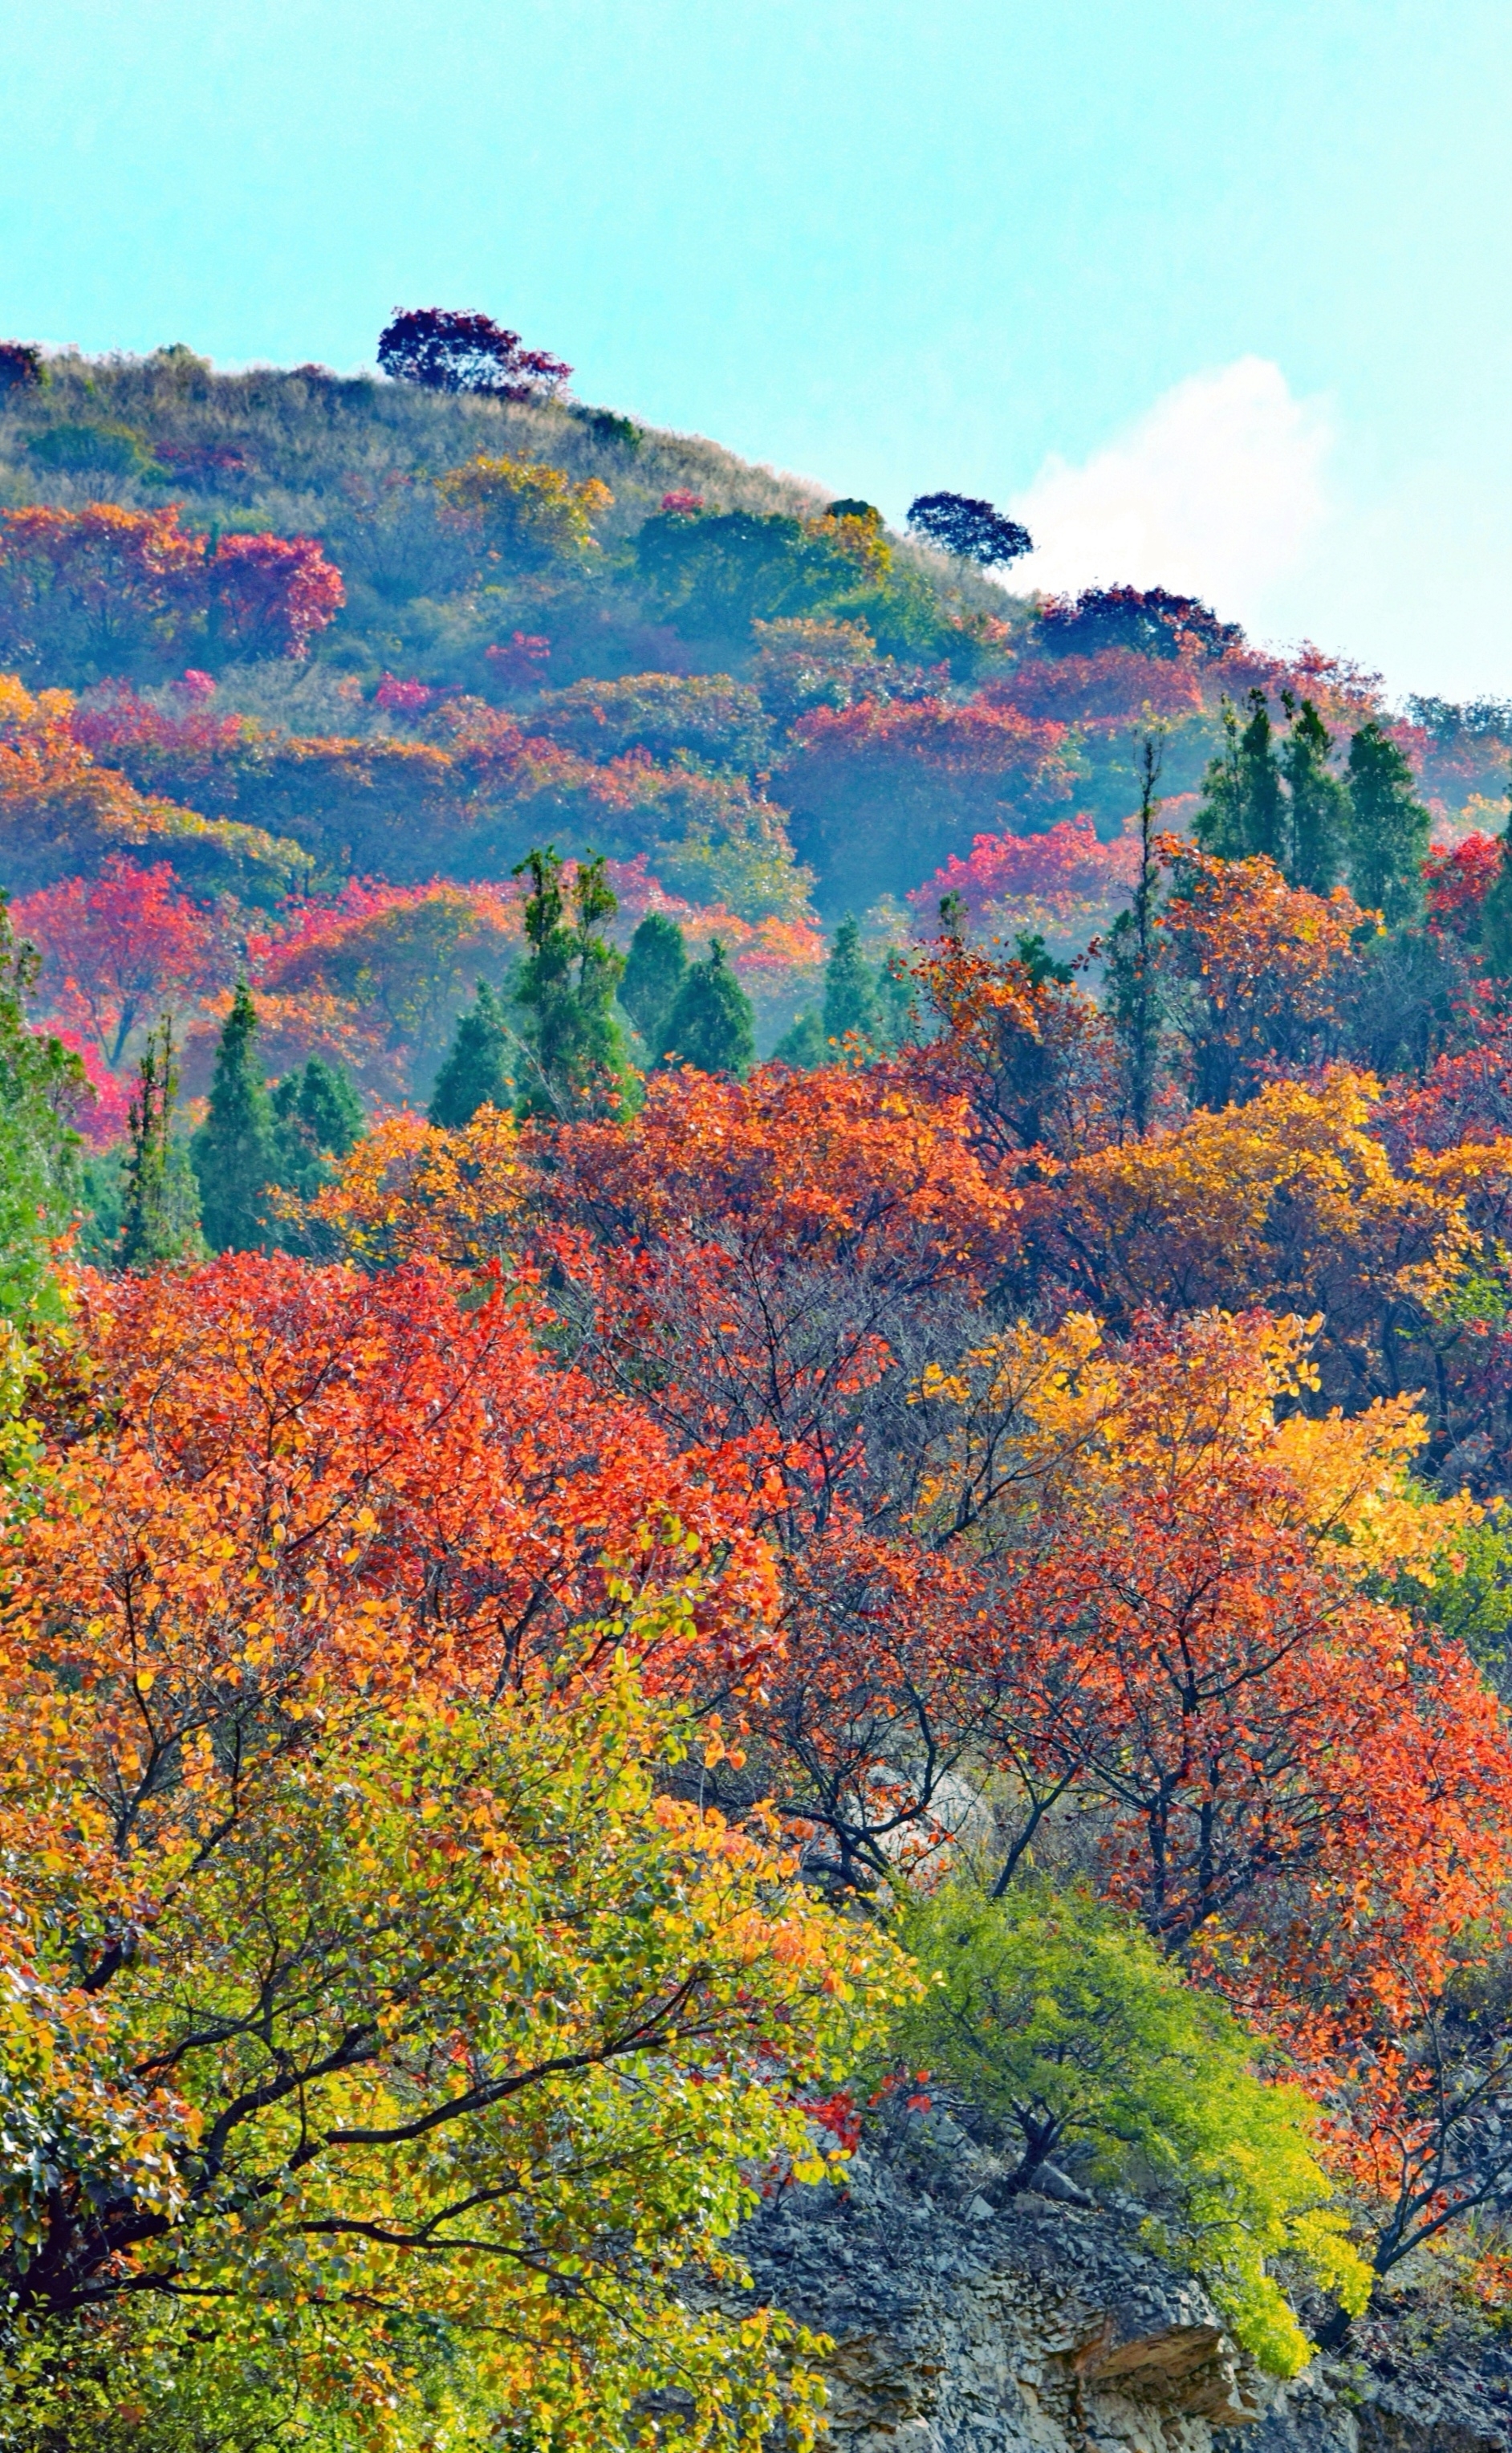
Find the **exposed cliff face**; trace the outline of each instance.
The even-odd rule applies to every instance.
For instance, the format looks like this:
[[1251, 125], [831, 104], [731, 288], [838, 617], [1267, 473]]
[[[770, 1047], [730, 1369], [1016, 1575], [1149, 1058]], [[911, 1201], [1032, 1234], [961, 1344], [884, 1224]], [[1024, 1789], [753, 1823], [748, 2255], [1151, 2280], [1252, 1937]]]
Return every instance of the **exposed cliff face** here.
[[1030, 2195], [1005, 2196], [975, 2158], [931, 2185], [865, 2152], [854, 2160], [848, 2187], [783, 2191], [746, 2227], [740, 2242], [759, 2293], [831, 2337], [829, 2433], [837, 2453], [1508, 2453], [1512, 2445], [1512, 2357], [1470, 2365], [1452, 2359], [1322, 2362], [1282, 2391], [1235, 2348], [1201, 2286], [1168, 2269], [1140, 2245], [1138, 2212], [1122, 2206], [1084, 2208]]

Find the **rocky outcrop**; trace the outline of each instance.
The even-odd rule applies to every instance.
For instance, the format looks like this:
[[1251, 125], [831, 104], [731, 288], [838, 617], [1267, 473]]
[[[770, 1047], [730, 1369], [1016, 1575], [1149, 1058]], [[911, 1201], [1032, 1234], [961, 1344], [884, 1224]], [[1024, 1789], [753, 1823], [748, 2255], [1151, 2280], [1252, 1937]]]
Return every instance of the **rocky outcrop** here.
[[740, 2241], [757, 2293], [830, 2337], [828, 2430], [837, 2453], [1512, 2453], [1512, 2356], [1465, 2362], [1407, 2360], [1379, 2345], [1371, 2358], [1315, 2363], [1303, 2377], [1279, 2389], [1232, 2343], [1201, 2286], [1165, 2266], [1140, 2243], [1141, 2210], [1125, 2201], [1087, 2207], [1028, 2194], [1007, 2195], [986, 2162], [969, 2153], [937, 2161], [931, 2176], [865, 2150], [853, 2160], [847, 2186], [782, 2190], [745, 2228]]

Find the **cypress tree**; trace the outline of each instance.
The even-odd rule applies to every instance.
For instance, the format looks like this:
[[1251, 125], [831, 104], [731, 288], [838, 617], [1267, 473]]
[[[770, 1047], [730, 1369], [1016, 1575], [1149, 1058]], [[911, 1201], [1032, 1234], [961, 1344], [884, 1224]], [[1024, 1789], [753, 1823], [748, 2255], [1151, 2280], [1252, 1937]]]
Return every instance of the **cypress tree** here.
[[1366, 908], [1380, 909], [1389, 927], [1407, 926], [1420, 917], [1424, 901], [1421, 868], [1427, 851], [1431, 824], [1430, 813], [1416, 798], [1409, 761], [1376, 721], [1369, 722], [1352, 736], [1348, 761], [1349, 814], [1349, 882], [1356, 900]]
[[689, 1065], [706, 1073], [745, 1077], [754, 1060], [755, 1048], [751, 1004], [729, 967], [721, 942], [714, 939], [706, 962], [690, 966], [668, 1021], [660, 1061], [668, 1066]]
[[66, 1228], [78, 1196], [78, 1137], [68, 1121], [85, 1085], [81, 1061], [53, 1038], [32, 1033], [27, 1027], [24, 1003], [35, 981], [39, 958], [29, 941], [17, 943], [0, 892], [0, 1315], [18, 1321], [37, 1312], [61, 1316], [61, 1304], [52, 1271], [50, 1242]]
[[530, 852], [513, 872], [532, 881], [523, 915], [528, 950], [514, 995], [528, 1017], [525, 1033], [532, 1074], [522, 1104], [527, 1112], [559, 1116], [617, 1112], [627, 1068], [623, 1040], [613, 1013], [614, 998], [626, 967], [625, 957], [603, 937], [602, 927], [618, 907], [602, 858], [580, 861], [569, 887], [563, 888], [563, 861], [550, 847]]
[[274, 1124], [273, 1172], [277, 1186], [308, 1201], [330, 1179], [329, 1160], [344, 1158], [363, 1136], [367, 1121], [360, 1097], [347, 1071], [312, 1055], [302, 1067], [274, 1086], [270, 1095]]
[[876, 1036], [877, 1013], [873, 973], [862, 951], [859, 926], [849, 915], [840, 925], [826, 965], [823, 1023], [826, 1039], [842, 1044], [851, 1032], [869, 1043]]
[[269, 1095], [256, 1062], [257, 1018], [246, 982], [240, 982], [218, 1045], [208, 1115], [192, 1143], [193, 1169], [198, 1182], [204, 1235], [213, 1251], [264, 1247], [270, 1239], [265, 1201], [275, 1175], [274, 1119]]
[[137, 1091], [129, 1107], [129, 1147], [117, 1260], [122, 1270], [145, 1271], [159, 1266], [204, 1257], [196, 1183], [183, 1146], [171, 1138], [171, 1122], [178, 1079], [170, 1019], [167, 1015], [149, 1036], [140, 1063]]
[[1332, 740], [1312, 703], [1304, 699], [1297, 712], [1289, 693], [1283, 693], [1290, 723], [1279, 764], [1287, 788], [1287, 858], [1282, 863], [1289, 884], [1326, 895], [1337, 883], [1349, 833], [1350, 797], [1346, 786], [1328, 768]]
[[1140, 868], [1130, 907], [1117, 916], [1110, 932], [1104, 995], [1121, 1049], [1126, 1098], [1136, 1132], [1143, 1139], [1148, 1128], [1155, 1101], [1164, 1007], [1156, 927], [1161, 868], [1153, 845], [1160, 806], [1158, 790], [1164, 746], [1157, 735], [1146, 735], [1141, 755]]
[[661, 1045], [666, 1024], [686, 973], [687, 958], [683, 930], [669, 916], [652, 911], [644, 917], [632, 936], [620, 990], [620, 1002], [630, 1018], [646, 1048], [654, 1054]]
[[428, 1112], [430, 1125], [455, 1130], [467, 1126], [484, 1105], [507, 1110], [513, 1097], [513, 1085], [510, 1065], [510, 1035], [502, 1007], [486, 982], [478, 982], [474, 1006], [459, 1015], [450, 1047], [437, 1076]]
[[1224, 708], [1224, 748], [1207, 768], [1194, 830], [1204, 849], [1229, 861], [1263, 853], [1283, 866], [1287, 848], [1281, 774], [1265, 694], [1257, 688], [1248, 693], [1249, 717], [1242, 728], [1234, 708], [1225, 701]]
[[828, 1062], [830, 1052], [820, 1016], [811, 1010], [797, 1017], [778, 1042], [773, 1051], [773, 1060], [797, 1070], [816, 1070]]

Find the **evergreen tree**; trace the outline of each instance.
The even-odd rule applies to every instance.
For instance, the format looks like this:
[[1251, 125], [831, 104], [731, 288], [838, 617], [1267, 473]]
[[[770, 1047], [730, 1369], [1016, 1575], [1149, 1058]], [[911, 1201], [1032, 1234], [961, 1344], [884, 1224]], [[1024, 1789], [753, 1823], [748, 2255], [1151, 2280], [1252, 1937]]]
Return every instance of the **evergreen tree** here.
[[1249, 717], [1242, 728], [1233, 706], [1224, 702], [1224, 747], [1207, 768], [1194, 830], [1204, 849], [1230, 861], [1263, 853], [1283, 866], [1287, 848], [1281, 771], [1264, 691], [1255, 688], [1248, 693]]
[[280, 1187], [308, 1201], [331, 1178], [330, 1161], [345, 1157], [364, 1135], [367, 1121], [361, 1098], [346, 1070], [312, 1055], [302, 1069], [291, 1073], [272, 1087], [271, 1104], [274, 1126], [274, 1179]]
[[503, 1008], [487, 983], [478, 982], [474, 1006], [459, 1015], [452, 1041], [434, 1085], [427, 1118], [432, 1126], [452, 1129], [464, 1127], [484, 1105], [507, 1110], [513, 1096], [509, 1029]]
[[820, 1016], [811, 1010], [798, 1016], [777, 1044], [773, 1051], [773, 1060], [797, 1070], [815, 1070], [829, 1061], [830, 1052]]
[[623, 1041], [613, 1014], [614, 996], [625, 969], [625, 957], [603, 937], [602, 925], [618, 907], [602, 858], [580, 861], [569, 887], [563, 889], [563, 861], [550, 847], [530, 852], [513, 872], [532, 881], [524, 914], [528, 951], [514, 995], [529, 1018], [525, 1031], [532, 1071], [522, 1105], [527, 1113], [571, 1115], [617, 1112], [627, 1069]]
[[661, 1046], [666, 1024], [686, 973], [687, 958], [683, 930], [666, 914], [651, 912], [642, 919], [632, 937], [620, 990], [620, 1002], [630, 1018], [646, 1048], [654, 1053]]
[[875, 1038], [877, 1027], [876, 996], [872, 968], [862, 952], [859, 926], [849, 915], [840, 924], [826, 966], [823, 1022], [826, 1040], [842, 1043], [850, 1032], [868, 1042]]
[[690, 966], [668, 1022], [660, 1060], [667, 1066], [689, 1065], [706, 1073], [745, 1077], [755, 1058], [751, 1004], [727, 964], [723, 945], [714, 939], [706, 962]]
[[1480, 942], [1485, 967], [1492, 976], [1502, 980], [1512, 979], [1512, 811], [1509, 812], [1508, 824], [1501, 838], [1501, 865], [1482, 901], [1480, 918]]
[[35, 978], [39, 959], [30, 943], [16, 941], [0, 893], [0, 1316], [20, 1322], [39, 1311], [54, 1315], [60, 1307], [50, 1264], [50, 1242], [66, 1228], [78, 1198], [78, 1138], [69, 1119], [85, 1092], [81, 1061], [53, 1038], [39, 1036], [27, 1029], [24, 1003]]
[[121, 1269], [144, 1271], [162, 1266], [203, 1258], [205, 1246], [200, 1230], [198, 1191], [184, 1146], [172, 1138], [171, 1127], [178, 1079], [170, 1018], [166, 1015], [149, 1036], [140, 1063], [137, 1091], [129, 1107], [129, 1143], [117, 1259]]
[[1282, 864], [1290, 885], [1326, 895], [1337, 883], [1349, 834], [1350, 798], [1347, 787], [1328, 767], [1332, 740], [1311, 701], [1303, 699], [1299, 711], [1289, 693], [1283, 694], [1290, 723], [1279, 764], [1287, 788], [1286, 857]]
[[266, 1194], [275, 1176], [274, 1119], [270, 1097], [256, 1062], [257, 1018], [246, 982], [240, 982], [219, 1041], [207, 1118], [192, 1143], [193, 1169], [198, 1182], [204, 1233], [212, 1251], [263, 1247], [270, 1241]]
[[918, 1019], [914, 1011], [915, 981], [905, 954], [896, 947], [886, 955], [878, 969], [875, 995], [877, 1043], [886, 1049], [901, 1047], [918, 1028]]
[[1140, 866], [1131, 905], [1113, 922], [1104, 990], [1121, 1050], [1129, 1114], [1141, 1139], [1148, 1130], [1156, 1093], [1163, 1011], [1157, 932], [1160, 867], [1153, 841], [1160, 808], [1158, 789], [1164, 746], [1156, 734], [1145, 736], [1141, 756]]
[[1431, 814], [1416, 797], [1409, 761], [1376, 721], [1370, 721], [1352, 736], [1348, 761], [1349, 807], [1349, 882], [1356, 900], [1367, 908], [1381, 910], [1389, 927], [1409, 925], [1421, 916], [1423, 903], [1422, 865], [1428, 848]]

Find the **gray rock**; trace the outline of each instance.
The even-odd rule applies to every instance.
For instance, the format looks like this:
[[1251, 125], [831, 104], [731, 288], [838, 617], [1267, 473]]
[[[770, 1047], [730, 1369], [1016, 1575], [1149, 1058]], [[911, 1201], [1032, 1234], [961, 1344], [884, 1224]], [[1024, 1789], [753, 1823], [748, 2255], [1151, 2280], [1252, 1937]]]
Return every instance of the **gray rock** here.
[[754, 2292], [830, 2337], [828, 2430], [836, 2453], [1512, 2453], [1512, 2347], [1483, 2334], [1471, 2354], [1442, 2346], [1430, 2357], [1409, 2354], [1403, 2333], [1371, 2320], [1359, 2356], [1315, 2363], [1283, 2387], [1262, 2376], [1230, 2340], [1201, 2285], [1162, 2264], [1139, 2241], [1143, 2208], [1128, 2199], [1090, 2206], [1004, 2188], [1005, 2167], [961, 2140], [944, 2142], [919, 2127], [912, 2171], [868, 2149], [853, 2159], [848, 2184], [781, 2191], [743, 2230], [736, 2244], [751, 2268]]

